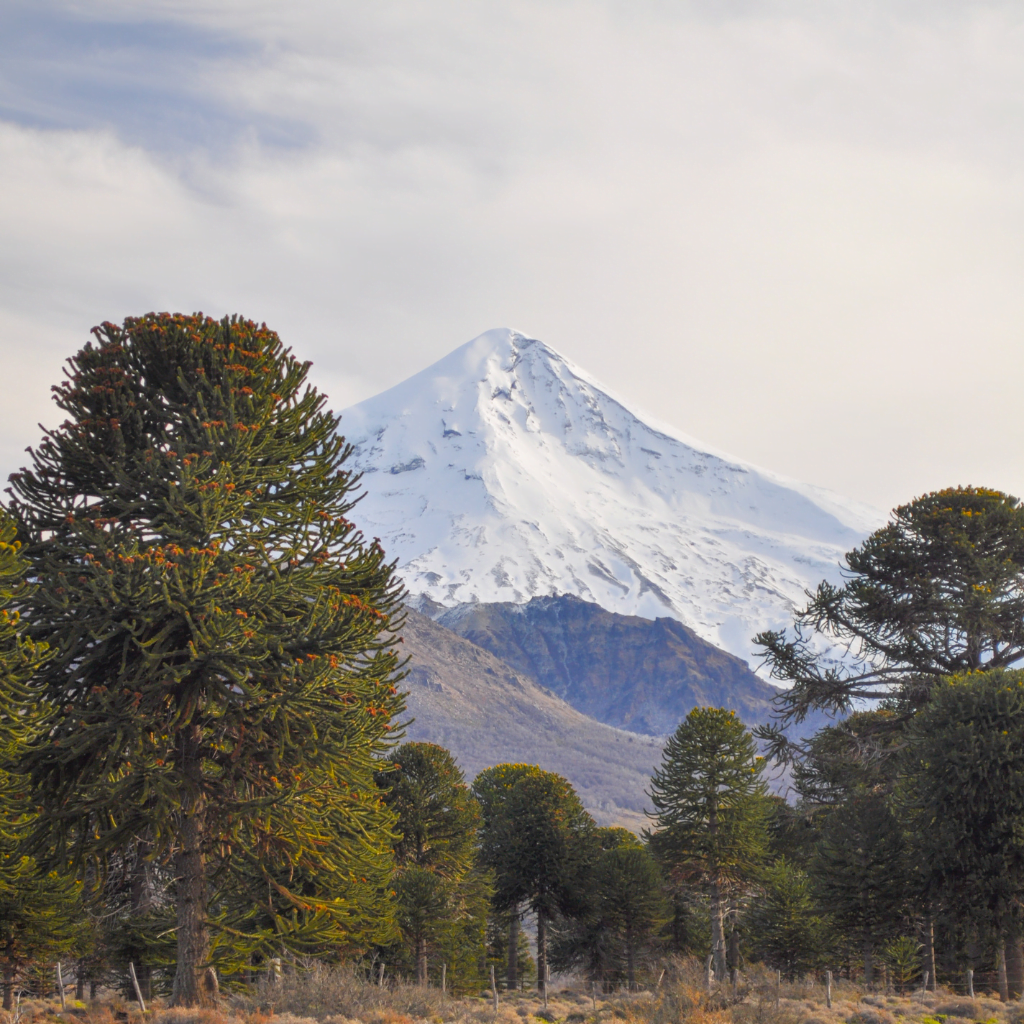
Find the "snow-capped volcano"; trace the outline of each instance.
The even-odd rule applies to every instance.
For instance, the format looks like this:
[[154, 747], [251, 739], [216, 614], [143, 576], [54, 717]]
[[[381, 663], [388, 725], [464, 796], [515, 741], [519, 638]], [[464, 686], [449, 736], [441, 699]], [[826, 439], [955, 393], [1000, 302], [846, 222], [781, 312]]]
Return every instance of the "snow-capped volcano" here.
[[343, 412], [342, 429], [356, 448], [352, 463], [364, 473], [365, 496], [353, 516], [366, 535], [379, 537], [413, 595], [425, 595], [448, 607], [467, 602], [524, 602], [538, 595], [573, 594], [616, 612], [679, 619], [712, 643], [749, 660], [756, 631], [790, 625], [794, 609], [823, 577], [838, 581], [840, 558], [884, 519], [877, 511], [743, 464], [640, 416], [547, 345], [506, 328], [487, 332], [401, 384]]

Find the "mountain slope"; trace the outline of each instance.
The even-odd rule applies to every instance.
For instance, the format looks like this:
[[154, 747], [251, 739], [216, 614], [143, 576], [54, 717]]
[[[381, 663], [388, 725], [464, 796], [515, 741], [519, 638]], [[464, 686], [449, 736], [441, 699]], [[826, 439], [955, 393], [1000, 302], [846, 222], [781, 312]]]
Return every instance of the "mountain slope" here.
[[537, 596], [571, 594], [623, 614], [677, 618], [703, 638], [746, 660], [756, 631], [789, 625], [793, 609], [822, 578], [838, 580], [838, 559], [881, 520], [876, 512], [713, 453], [673, 431], [651, 425], [543, 343], [505, 329], [487, 332], [407, 381], [343, 413], [343, 429], [356, 447], [352, 464], [363, 472], [366, 495], [352, 516], [369, 536], [379, 536], [410, 590], [449, 607], [472, 601], [521, 603]]
[[451, 750], [470, 781], [482, 769], [503, 761], [534, 763], [568, 777], [599, 824], [620, 824], [637, 830], [649, 822], [643, 815], [651, 770], [661, 761], [662, 742], [615, 729], [590, 719], [486, 651], [411, 609], [403, 633], [403, 652], [411, 658], [405, 687], [409, 714], [414, 720], [405, 733], [407, 738], [438, 743]]
[[525, 604], [468, 604], [442, 612], [436, 621], [491, 653], [516, 670], [555, 693], [579, 711], [605, 724], [655, 736], [670, 734], [694, 706], [719, 706], [734, 709], [748, 726], [769, 721], [772, 699], [779, 691], [756, 676], [743, 661], [707, 643], [676, 620], [665, 617], [653, 620], [615, 614], [573, 596], [535, 598]]

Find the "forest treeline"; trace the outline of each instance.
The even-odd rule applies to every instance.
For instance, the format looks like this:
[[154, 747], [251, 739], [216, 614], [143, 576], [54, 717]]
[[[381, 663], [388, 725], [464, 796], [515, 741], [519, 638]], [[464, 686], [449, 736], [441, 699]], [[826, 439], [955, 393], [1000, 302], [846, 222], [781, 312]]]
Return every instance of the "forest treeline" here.
[[[1015, 497], [974, 487], [945, 490], [911, 501], [847, 557], [843, 586], [821, 585], [791, 629], [757, 637], [770, 673], [786, 683], [777, 726], [750, 733], [730, 710], [697, 707], [677, 728], [651, 781], [651, 822], [642, 835], [596, 825], [565, 778], [530, 765], [497, 765], [468, 781], [443, 747], [400, 741], [402, 587], [378, 542], [364, 539], [349, 519], [360, 489], [336, 417], [274, 332], [243, 319], [152, 314], [98, 327], [53, 392], [65, 421], [47, 432], [12, 481], [0, 522], [0, 959], [5, 1007], [19, 990], [52, 991], [54, 962], [64, 962], [80, 987], [135, 976], [144, 997], [159, 988], [181, 1007], [212, 1003], [220, 985], [244, 986], [310, 957], [353, 964], [371, 981], [400, 977], [463, 992], [486, 983], [543, 986], [550, 970], [574, 970], [607, 987], [653, 984], [672, 953], [700, 955], [718, 980], [756, 961], [791, 977], [826, 969], [866, 982], [962, 984], [968, 969], [1009, 997], [1024, 989], [1024, 675], [1013, 667], [1024, 657], [1024, 510]], [[836, 722], [802, 744], [790, 744], [781, 726], [823, 708]], [[793, 799], [769, 795], [768, 779], [783, 770]]]

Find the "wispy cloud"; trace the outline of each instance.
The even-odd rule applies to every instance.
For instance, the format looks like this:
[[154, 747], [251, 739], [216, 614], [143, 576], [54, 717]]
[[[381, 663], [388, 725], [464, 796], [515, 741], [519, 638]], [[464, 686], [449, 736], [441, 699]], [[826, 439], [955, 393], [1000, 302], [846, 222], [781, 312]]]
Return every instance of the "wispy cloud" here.
[[1022, 355], [1024, 28], [1018, 4], [959, 4], [504, 2], [118, 2], [5, 4], [0, 13], [0, 327], [6, 363], [19, 371], [0, 408], [0, 460], [9, 468], [47, 420], [47, 387], [92, 323], [154, 308], [240, 311], [272, 324], [315, 365], [338, 406], [398, 381], [485, 328], [505, 323], [540, 336], [662, 418], [765, 466], [885, 505], [950, 482], [984, 482], [1024, 491], [1023, 430], [1016, 412]]

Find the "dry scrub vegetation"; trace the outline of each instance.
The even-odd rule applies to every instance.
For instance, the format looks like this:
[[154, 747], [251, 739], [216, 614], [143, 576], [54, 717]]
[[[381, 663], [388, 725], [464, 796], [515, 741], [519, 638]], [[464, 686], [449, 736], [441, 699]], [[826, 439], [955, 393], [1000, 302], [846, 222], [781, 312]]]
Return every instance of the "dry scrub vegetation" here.
[[135, 1005], [113, 996], [87, 1006], [79, 1002], [62, 1014], [58, 1002], [35, 1000], [22, 1003], [16, 1013], [0, 1015], [0, 1024], [54, 1024], [79, 1020], [86, 1024], [543, 1024], [815, 1024], [1024, 1024], [1024, 1002], [1001, 1003], [989, 994], [972, 1000], [946, 991], [913, 993], [905, 997], [877, 992], [871, 993], [842, 980], [833, 983], [832, 1008], [827, 1007], [825, 987], [815, 980], [784, 984], [777, 993], [773, 974], [756, 968], [743, 975], [735, 992], [730, 988], [707, 993], [698, 961], [676, 961], [657, 990], [634, 993], [594, 993], [587, 982], [570, 983], [549, 995], [547, 1008], [535, 993], [502, 993], [496, 1012], [490, 993], [455, 998], [434, 988], [397, 984], [382, 988], [366, 983], [348, 970], [320, 968], [285, 976], [275, 984], [262, 984], [248, 993], [227, 995], [217, 1009], [166, 1008], [157, 1001], [144, 1016]]

